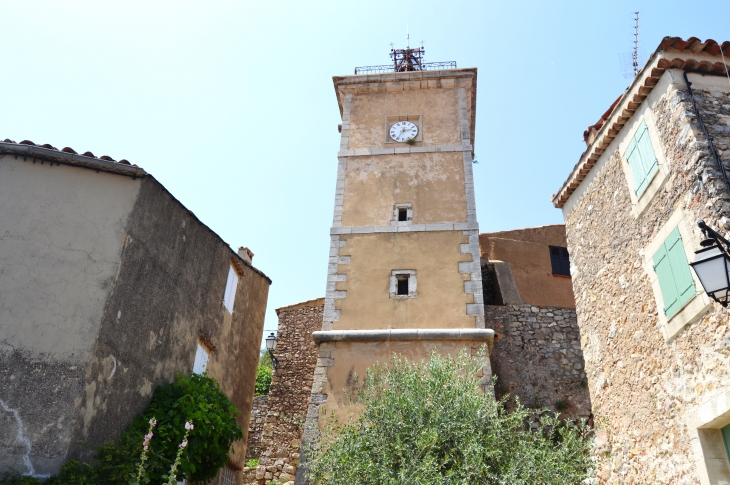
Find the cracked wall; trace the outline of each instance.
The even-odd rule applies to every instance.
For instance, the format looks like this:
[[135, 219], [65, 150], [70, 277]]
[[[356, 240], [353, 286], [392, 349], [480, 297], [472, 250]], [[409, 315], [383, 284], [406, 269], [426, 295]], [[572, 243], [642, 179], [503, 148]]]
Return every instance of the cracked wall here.
[[25, 427], [24, 434], [31, 442], [30, 452], [17, 438], [17, 423], [10, 412], [0, 410], [0, 467], [10, 466], [22, 473], [46, 474], [56, 470], [65, 458], [74, 418], [74, 397], [81, 393], [85, 368], [92, 356], [105, 301], [117, 272], [125, 224], [139, 190], [140, 180], [66, 166], [53, 165], [4, 155], [0, 160], [0, 290], [0, 397], [9, 409], [16, 410]]

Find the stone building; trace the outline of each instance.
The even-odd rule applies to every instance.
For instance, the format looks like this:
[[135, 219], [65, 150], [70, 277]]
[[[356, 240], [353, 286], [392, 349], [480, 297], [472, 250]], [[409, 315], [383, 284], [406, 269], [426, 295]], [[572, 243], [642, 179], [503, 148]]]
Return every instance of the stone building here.
[[730, 418], [730, 339], [728, 311], [708, 298], [689, 265], [703, 237], [694, 222], [702, 219], [723, 234], [730, 228], [730, 190], [722, 175], [730, 160], [730, 84], [726, 63], [730, 54], [730, 43], [666, 37], [624, 93], [599, 120], [584, 133], [587, 148], [552, 202], [564, 212], [578, 319], [592, 405], [597, 427], [598, 482], [603, 483], [730, 484], [730, 466], [727, 453]]
[[[237, 254], [141, 167], [88, 152], [80, 155], [68, 147], [60, 151], [50, 146], [0, 141], [0, 393], [0, 470], [11, 468], [26, 474], [40, 476], [55, 473], [63, 462], [71, 458], [90, 459], [95, 445], [114, 439], [146, 407], [156, 386], [171, 382], [178, 373], [203, 372], [206, 368], [240, 411], [237, 421], [245, 430], [248, 424], [270, 280], [251, 264], [252, 253], [243, 247]], [[230, 467], [224, 470], [226, 484], [236, 477], [235, 468], [245, 460], [245, 440], [234, 444]]]
[[304, 421], [307, 413], [318, 353], [317, 346], [312, 338], [312, 333], [321, 329], [323, 320], [324, 297], [277, 309], [278, 324], [276, 356], [278, 360], [278, 368], [273, 372], [272, 381], [268, 395], [255, 397], [248, 437], [247, 458], [259, 460], [259, 467], [243, 468], [244, 484], [256, 485], [274, 480], [293, 481], [299, 459]]
[[518, 397], [523, 405], [536, 408], [550, 408], [567, 417], [589, 419], [591, 409], [573, 297], [569, 258], [566, 246], [565, 228], [562, 224], [479, 234], [485, 309], [485, 326], [495, 331], [495, 343], [491, 358], [492, 371], [496, 376], [495, 394], [499, 399], [509, 393], [511, 406]]

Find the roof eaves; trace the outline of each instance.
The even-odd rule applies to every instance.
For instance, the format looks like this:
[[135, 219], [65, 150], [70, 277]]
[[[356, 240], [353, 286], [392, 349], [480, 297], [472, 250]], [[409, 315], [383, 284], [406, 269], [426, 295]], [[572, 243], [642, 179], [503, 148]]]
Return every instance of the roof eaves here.
[[[680, 69], [711, 73], [725, 73], [725, 63], [694, 59], [689, 56], [699, 53], [712, 56], [719, 56], [721, 50], [730, 57], [730, 41], [723, 42], [722, 45], [710, 39], [703, 43], [698, 39], [693, 37], [685, 41], [678, 37], [665, 37], [642, 69], [637, 75], [611, 114], [598, 131], [593, 141], [583, 153], [559, 191], [550, 198], [556, 208], [561, 208], [587, 175], [616, 136], [652, 90], [667, 69]], [[685, 56], [670, 58], [664, 54], [681, 53]]]
[[76, 166], [101, 171], [134, 177], [142, 177], [148, 174], [145, 170], [135, 165], [129, 165], [109, 160], [95, 158], [95, 157], [82, 155], [65, 151], [28, 144], [0, 141], [0, 155], [12, 155], [16, 157], [21, 156], [25, 158], [44, 160], [54, 163]]

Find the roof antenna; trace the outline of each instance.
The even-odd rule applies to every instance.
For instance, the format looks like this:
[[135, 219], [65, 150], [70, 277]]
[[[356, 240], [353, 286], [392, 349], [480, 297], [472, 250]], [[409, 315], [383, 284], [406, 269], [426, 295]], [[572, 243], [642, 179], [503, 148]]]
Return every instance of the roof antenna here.
[[639, 26], [639, 11], [635, 12], [635, 33], [634, 48], [632, 56], [632, 59], [634, 75], [635, 77], [639, 71], [638, 54], [638, 48]]
[[409, 43], [409, 27], [407, 23], [407, 49], [409, 49], [410, 48]]
[[644, 51], [639, 49], [639, 12], [633, 12], [635, 16], [633, 51], [631, 52], [619, 53], [619, 59], [622, 73], [624, 78], [629, 79], [634, 79], [639, 72], [640, 68], [645, 62], [646, 58]]

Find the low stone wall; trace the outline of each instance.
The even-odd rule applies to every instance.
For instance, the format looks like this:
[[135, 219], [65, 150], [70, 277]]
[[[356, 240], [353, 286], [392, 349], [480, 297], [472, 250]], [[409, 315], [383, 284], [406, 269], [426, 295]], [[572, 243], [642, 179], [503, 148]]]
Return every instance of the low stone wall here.
[[495, 393], [498, 398], [510, 394], [508, 405], [514, 405], [516, 396], [524, 406], [538, 408], [547, 407], [571, 418], [590, 417], [591, 407], [575, 309], [569, 308], [520, 305], [499, 306], [487, 305], [485, 309], [486, 327], [494, 330], [497, 336], [491, 357], [492, 369], [497, 378]]
[[243, 485], [261, 485], [275, 479], [285, 483], [293, 482], [298, 462], [304, 421], [307, 411], [318, 353], [316, 345], [311, 334], [322, 327], [324, 303], [324, 298], [277, 309], [279, 320], [276, 356], [279, 361], [279, 368], [274, 373], [268, 397], [257, 397], [249, 429], [247, 459], [259, 459], [259, 467], [245, 467], [243, 471]]

